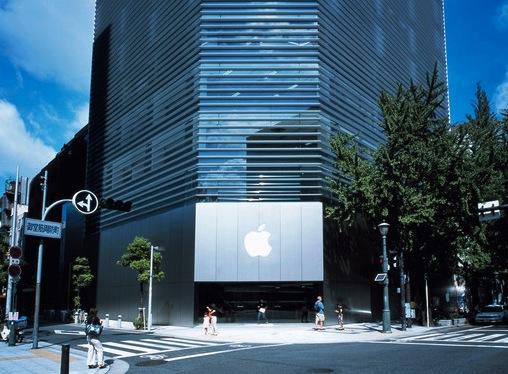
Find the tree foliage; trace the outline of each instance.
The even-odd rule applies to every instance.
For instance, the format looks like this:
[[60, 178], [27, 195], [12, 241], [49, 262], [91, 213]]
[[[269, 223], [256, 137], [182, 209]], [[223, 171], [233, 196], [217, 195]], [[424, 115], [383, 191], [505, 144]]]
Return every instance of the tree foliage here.
[[[140, 304], [143, 308], [144, 288], [144, 284], [149, 281], [150, 275], [150, 253], [151, 245], [150, 241], [143, 237], [136, 236], [131, 243], [127, 246], [126, 250], [117, 263], [119, 265], [133, 269], [137, 272], [137, 277], [140, 287]], [[158, 281], [162, 280], [165, 276], [165, 275], [161, 268], [162, 266], [162, 255], [158, 252], [154, 251], [153, 262], [153, 278]]]
[[81, 299], [80, 294], [82, 289], [88, 287], [92, 282], [95, 276], [92, 274], [88, 259], [85, 257], [76, 257], [73, 262], [72, 269], [72, 283], [74, 291], [74, 295], [73, 302], [75, 310], [81, 309]]
[[483, 224], [479, 222], [476, 210], [478, 202], [493, 199], [506, 199], [506, 169], [508, 152], [506, 146], [506, 117], [502, 123], [491, 112], [487, 97], [481, 87], [477, 88], [474, 115], [468, 117], [466, 123], [456, 126], [450, 126], [442, 104], [446, 97], [446, 86], [439, 81], [435, 68], [422, 86], [411, 82], [406, 86], [399, 84], [393, 94], [382, 92], [379, 102], [382, 119], [380, 125], [387, 139], [375, 150], [368, 149], [360, 144], [358, 137], [338, 133], [330, 142], [336, 156], [336, 166], [340, 173], [330, 184], [335, 200], [327, 209], [327, 216], [334, 219], [344, 228], [348, 228], [360, 215], [374, 227], [384, 220], [390, 224], [389, 240], [392, 247], [405, 250], [410, 266], [423, 272], [445, 270], [463, 271], [465, 267], [476, 270], [495, 265], [494, 256], [499, 257], [505, 249], [494, 250], [494, 237], [502, 231], [494, 228], [497, 223]]

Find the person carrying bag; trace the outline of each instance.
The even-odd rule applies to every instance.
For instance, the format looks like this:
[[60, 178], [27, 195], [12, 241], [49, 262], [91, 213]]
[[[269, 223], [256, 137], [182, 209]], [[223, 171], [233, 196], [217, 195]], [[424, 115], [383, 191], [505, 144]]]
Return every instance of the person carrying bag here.
[[85, 323], [85, 331], [87, 339], [88, 344], [88, 348], [87, 363], [89, 369], [96, 368], [97, 366], [100, 368], [105, 368], [104, 355], [102, 344], [99, 339], [102, 332], [103, 328], [102, 324], [100, 320], [97, 316], [97, 312], [95, 309], [91, 309], [89, 314]]

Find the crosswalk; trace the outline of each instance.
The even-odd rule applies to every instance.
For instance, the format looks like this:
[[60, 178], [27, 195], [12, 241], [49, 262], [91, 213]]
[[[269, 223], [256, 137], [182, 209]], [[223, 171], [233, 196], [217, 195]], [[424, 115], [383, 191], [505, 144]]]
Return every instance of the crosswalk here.
[[466, 329], [460, 331], [444, 332], [440, 332], [398, 339], [397, 342], [403, 343], [405, 342], [415, 344], [447, 344], [455, 346], [458, 344], [476, 346], [490, 346], [498, 348], [508, 348], [508, 329], [489, 329], [488, 325], [487, 327], [483, 327]]
[[[136, 340], [131, 339], [118, 341], [102, 341], [103, 348], [106, 355], [112, 358], [123, 358], [142, 355], [151, 355], [187, 349], [205, 348], [223, 345], [223, 344], [211, 342], [167, 337], [155, 338], [143, 338]], [[79, 344], [77, 347], [84, 350], [88, 350], [88, 344]]]

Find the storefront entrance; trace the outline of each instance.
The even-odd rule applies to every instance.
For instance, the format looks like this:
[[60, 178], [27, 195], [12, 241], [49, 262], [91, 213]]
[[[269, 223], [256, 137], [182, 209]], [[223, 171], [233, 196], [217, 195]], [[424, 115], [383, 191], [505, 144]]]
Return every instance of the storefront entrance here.
[[257, 308], [258, 303], [263, 300], [267, 307], [266, 316], [268, 321], [287, 322], [300, 322], [305, 310], [311, 315], [316, 297], [322, 293], [322, 282], [296, 282], [280, 283], [196, 283], [195, 321], [200, 321], [204, 313], [205, 305], [211, 305], [217, 311], [220, 322], [256, 322]]

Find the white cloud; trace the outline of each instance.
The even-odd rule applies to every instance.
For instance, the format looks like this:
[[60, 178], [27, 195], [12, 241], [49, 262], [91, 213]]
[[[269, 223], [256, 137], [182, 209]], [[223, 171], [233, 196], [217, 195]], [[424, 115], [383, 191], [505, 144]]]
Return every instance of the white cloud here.
[[32, 177], [44, 167], [56, 154], [55, 150], [27, 132], [24, 122], [15, 106], [6, 101], [0, 100], [0, 138], [2, 141], [0, 148], [0, 176], [11, 175], [15, 172], [16, 166], [20, 165], [20, 171], [22, 175]]
[[80, 106], [75, 110], [75, 114], [73, 118], [67, 127], [66, 138], [71, 139], [75, 134], [78, 131], [82, 128], [88, 123], [89, 115], [89, 104], [87, 103], [81, 106]]
[[508, 28], [508, 2], [506, 2], [498, 8], [497, 20], [497, 24], [500, 29], [503, 30], [507, 28]]
[[0, 8], [0, 42], [13, 63], [40, 79], [55, 81], [69, 88], [82, 92], [88, 92], [90, 81], [90, 72], [93, 36], [94, 0], [7, 0]]
[[498, 112], [508, 109], [508, 67], [503, 82], [497, 86], [494, 98], [494, 103], [496, 108]]

